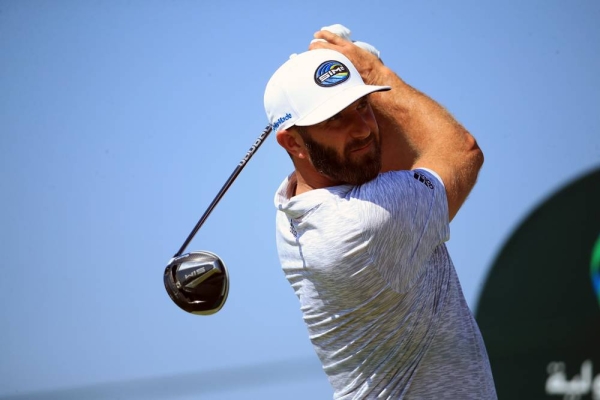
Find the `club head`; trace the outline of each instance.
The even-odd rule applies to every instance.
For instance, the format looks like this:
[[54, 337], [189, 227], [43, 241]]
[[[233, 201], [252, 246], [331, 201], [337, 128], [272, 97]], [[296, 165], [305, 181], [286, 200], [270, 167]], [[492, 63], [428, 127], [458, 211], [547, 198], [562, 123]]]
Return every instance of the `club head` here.
[[183, 310], [198, 315], [212, 315], [222, 308], [228, 296], [229, 280], [225, 264], [217, 255], [206, 251], [198, 251], [184, 254], [171, 260], [165, 269], [164, 282], [166, 290], [172, 300]]

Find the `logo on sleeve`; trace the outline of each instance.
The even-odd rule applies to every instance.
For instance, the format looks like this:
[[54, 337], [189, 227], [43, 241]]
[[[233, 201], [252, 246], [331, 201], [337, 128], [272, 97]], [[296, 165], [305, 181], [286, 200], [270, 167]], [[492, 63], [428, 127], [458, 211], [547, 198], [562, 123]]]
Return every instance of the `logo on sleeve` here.
[[414, 178], [420, 182], [421, 182], [431, 189], [434, 189], [434, 186], [430, 180], [424, 175], [420, 173], [415, 172], [413, 176]]

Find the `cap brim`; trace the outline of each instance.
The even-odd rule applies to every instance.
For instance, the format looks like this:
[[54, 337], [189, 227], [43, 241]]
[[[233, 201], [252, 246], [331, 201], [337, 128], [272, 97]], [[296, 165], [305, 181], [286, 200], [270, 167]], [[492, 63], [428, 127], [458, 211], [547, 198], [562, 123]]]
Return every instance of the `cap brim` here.
[[342, 91], [318, 106], [312, 111], [302, 118], [295, 121], [293, 125], [302, 126], [308, 126], [320, 123], [335, 115], [357, 100], [371, 93], [381, 91], [386, 91], [391, 89], [390, 86], [356, 85], [357, 86], [350, 87], [343, 91]]

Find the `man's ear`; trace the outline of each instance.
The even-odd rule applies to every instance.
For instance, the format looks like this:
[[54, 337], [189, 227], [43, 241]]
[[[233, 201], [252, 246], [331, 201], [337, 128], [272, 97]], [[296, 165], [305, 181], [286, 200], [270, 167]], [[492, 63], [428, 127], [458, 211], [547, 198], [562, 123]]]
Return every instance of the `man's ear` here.
[[302, 138], [295, 129], [285, 129], [277, 132], [276, 139], [280, 146], [282, 146], [292, 157], [300, 159], [307, 159], [308, 155]]

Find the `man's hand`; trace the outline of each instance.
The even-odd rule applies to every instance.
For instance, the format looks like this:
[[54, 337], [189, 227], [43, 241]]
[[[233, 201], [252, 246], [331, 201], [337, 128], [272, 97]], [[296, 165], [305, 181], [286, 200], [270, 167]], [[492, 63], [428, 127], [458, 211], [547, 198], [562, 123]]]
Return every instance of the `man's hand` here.
[[[321, 30], [328, 31], [333, 33], [337, 35], [343, 39], [350, 41], [355, 45], [364, 49], [370, 52], [376, 56], [381, 59], [379, 50], [370, 44], [365, 42], [357, 41], [351, 39], [351, 31], [346, 27], [340, 24], [335, 24], [321, 28]], [[315, 39], [310, 43], [317, 41], [326, 41], [323, 39]]]

